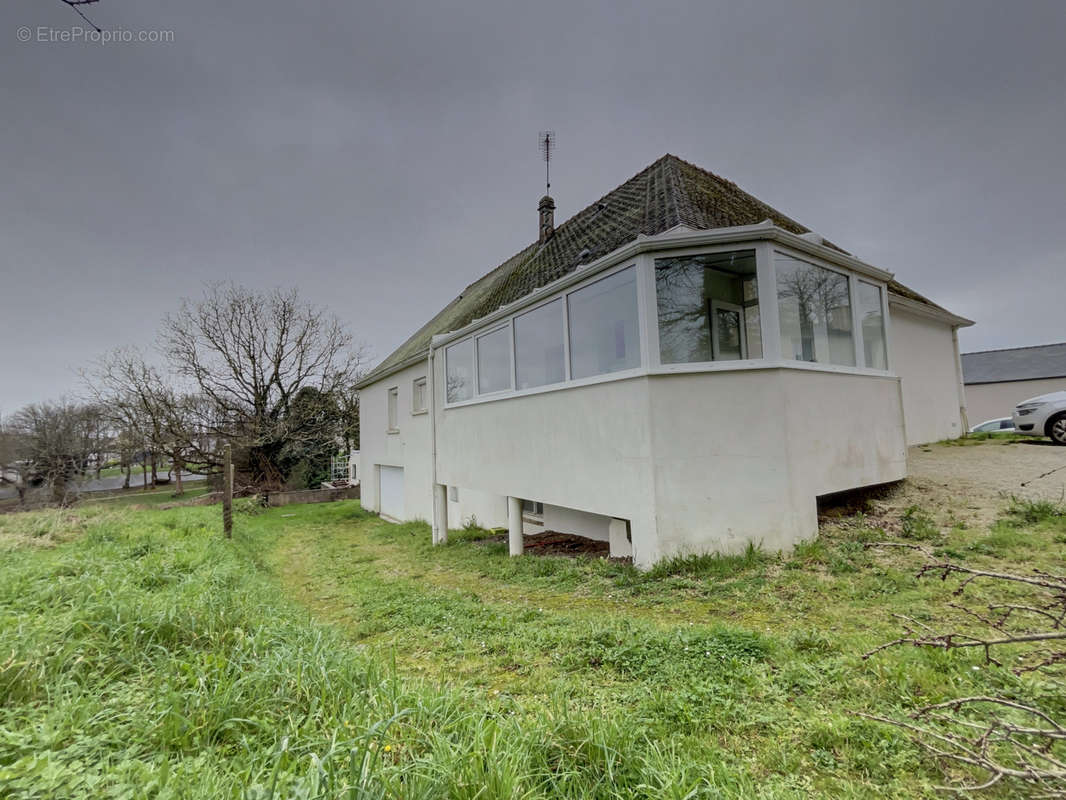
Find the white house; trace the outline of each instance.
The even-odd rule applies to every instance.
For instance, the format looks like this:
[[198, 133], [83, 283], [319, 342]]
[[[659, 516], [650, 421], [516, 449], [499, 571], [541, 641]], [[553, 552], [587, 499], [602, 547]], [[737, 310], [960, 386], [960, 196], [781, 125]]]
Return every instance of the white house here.
[[956, 329], [971, 324], [894, 281], [892, 274], [859, 260], [718, 176], [668, 154], [555, 229], [551, 197], [540, 200], [540, 238], [471, 285], [361, 382], [361, 480], [364, 506], [396, 520], [431, 520], [434, 542], [473, 517], [482, 526], [509, 526], [512, 553], [522, 552], [522, 531], [553, 530], [608, 541], [613, 555], [631, 555], [640, 567], [677, 554], [739, 551], [751, 542], [783, 550], [817, 533], [816, 497], [906, 477], [906, 445], [958, 436], [966, 427]]
[[966, 353], [961, 356], [969, 418], [974, 425], [992, 419], [1011, 416], [1016, 405], [1030, 398], [1066, 389], [1066, 342], [1045, 345]]

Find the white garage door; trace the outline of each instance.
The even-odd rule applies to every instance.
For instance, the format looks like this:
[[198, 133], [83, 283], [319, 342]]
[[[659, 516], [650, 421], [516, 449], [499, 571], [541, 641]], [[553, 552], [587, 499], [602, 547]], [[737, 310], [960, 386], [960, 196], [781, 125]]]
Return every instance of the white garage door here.
[[382, 466], [379, 469], [380, 501], [380, 514], [399, 520], [404, 520], [404, 471], [402, 467]]

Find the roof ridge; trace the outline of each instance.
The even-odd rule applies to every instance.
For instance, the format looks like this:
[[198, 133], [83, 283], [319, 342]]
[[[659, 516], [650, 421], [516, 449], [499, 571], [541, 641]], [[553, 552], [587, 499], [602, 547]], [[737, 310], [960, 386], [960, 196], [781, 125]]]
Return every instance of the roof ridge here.
[[974, 355], [1005, 352], [1030, 349], [1037, 349], [1049, 347], [1066, 346], [1066, 342], [1053, 342], [1045, 344], [1021, 346], [1005, 348], [1000, 348], [977, 351], [970, 351], [959, 355]]
[[670, 205], [672, 205], [672, 217], [670, 221], [674, 224], [668, 224], [668, 229], [687, 221], [682, 218], [681, 205], [681, 197], [690, 202], [690, 199], [683, 190], [681, 177], [677, 162], [683, 161], [675, 156], [668, 154], [662, 158], [663, 164], [664, 179], [667, 184], [666, 190], [668, 209], [667, 207], [668, 216], [671, 212]]

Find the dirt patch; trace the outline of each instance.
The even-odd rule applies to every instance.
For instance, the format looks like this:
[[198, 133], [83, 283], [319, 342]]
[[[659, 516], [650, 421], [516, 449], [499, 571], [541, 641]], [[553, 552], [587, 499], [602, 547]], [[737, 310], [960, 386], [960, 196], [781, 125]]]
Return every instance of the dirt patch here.
[[820, 504], [819, 512], [823, 522], [858, 512], [866, 514], [872, 526], [894, 528], [905, 510], [916, 506], [935, 517], [940, 524], [948, 527], [959, 524], [984, 528], [1002, 516], [1011, 497], [1062, 502], [1066, 497], [1066, 449], [1041, 440], [1006, 440], [990, 439], [972, 444], [936, 444], [913, 447], [908, 450], [908, 478], [901, 482], [828, 498]]
[[[609, 542], [593, 540], [578, 535], [549, 531], [524, 536], [524, 553], [535, 555], [565, 556], [572, 557], [584, 556], [609, 558]], [[485, 542], [508, 542], [508, 534], [500, 534], [481, 540]], [[620, 561], [627, 561], [630, 559], [616, 559]]]

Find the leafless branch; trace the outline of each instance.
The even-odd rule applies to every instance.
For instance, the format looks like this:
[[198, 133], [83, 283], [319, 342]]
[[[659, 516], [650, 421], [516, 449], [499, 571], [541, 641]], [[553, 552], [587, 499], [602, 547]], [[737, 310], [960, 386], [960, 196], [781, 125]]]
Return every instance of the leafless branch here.
[[[1066, 728], [1048, 708], [1018, 698], [975, 695], [927, 705], [911, 713], [910, 721], [862, 712], [859, 716], [901, 728], [937, 760], [965, 766], [976, 776], [976, 780], [943, 788], [958, 792], [975, 792], [1009, 781], [1031, 796], [1066, 798]], [[1039, 645], [1066, 640], [1066, 578], [1038, 570], [1023, 575], [979, 569], [937, 559], [921, 547], [909, 546], [931, 560], [917, 570], [917, 579], [958, 577], [960, 581], [951, 594], [958, 599], [978, 580], [986, 584], [989, 590], [1025, 595], [1015, 601], [990, 603], [982, 607], [956, 602], [945, 603], [945, 611], [929, 624], [904, 615], [896, 615], [903, 623], [904, 635], [867, 652], [864, 659], [891, 648], [904, 645], [945, 650], [980, 648], [986, 664], [1003, 667], [1003, 651], [1010, 656], [1013, 673], [1038, 672], [1062, 693], [1066, 689], [1056, 668], [1066, 662], [1066, 652], [1048, 649]], [[897, 543], [879, 543], [873, 546], [893, 546]]]

